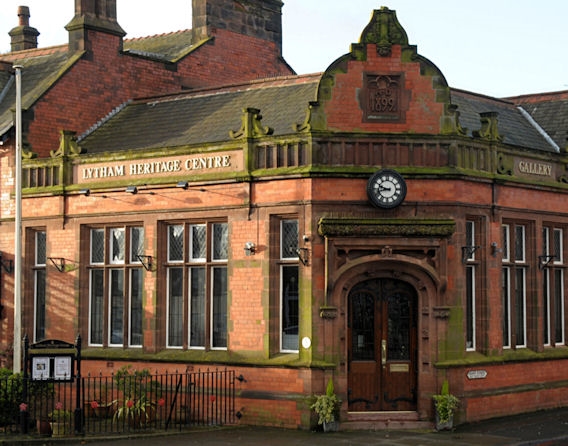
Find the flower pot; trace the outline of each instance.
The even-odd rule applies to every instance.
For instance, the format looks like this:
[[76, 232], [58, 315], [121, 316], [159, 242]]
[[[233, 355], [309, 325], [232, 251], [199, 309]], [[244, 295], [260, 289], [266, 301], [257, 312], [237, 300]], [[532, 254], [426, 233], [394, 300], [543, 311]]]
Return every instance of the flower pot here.
[[339, 424], [337, 421], [325, 422], [324, 420], [323, 424], [323, 428], [324, 432], [337, 432], [339, 429]]
[[52, 435], [52, 431], [50, 422], [46, 420], [37, 420], [36, 422], [36, 426], [38, 434], [42, 436], [50, 436]]
[[60, 422], [51, 422], [51, 426], [52, 434], [53, 437], [61, 437], [65, 436], [67, 432], [67, 428], [66, 423]]
[[443, 422], [440, 421], [440, 418], [438, 413], [436, 413], [436, 423], [435, 428], [437, 431], [448, 430], [452, 430], [453, 428], [453, 415], [451, 415], [447, 421]]

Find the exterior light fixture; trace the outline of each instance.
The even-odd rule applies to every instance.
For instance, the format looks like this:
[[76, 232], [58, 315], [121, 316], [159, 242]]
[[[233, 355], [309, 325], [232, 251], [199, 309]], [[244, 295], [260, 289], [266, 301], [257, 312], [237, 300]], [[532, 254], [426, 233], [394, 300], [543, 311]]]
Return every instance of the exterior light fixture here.
[[250, 256], [255, 254], [256, 250], [256, 246], [252, 241], [251, 243], [250, 241], [245, 243], [244, 250], [246, 256]]
[[88, 196], [90, 195], [90, 189], [88, 188], [83, 188], [82, 190], [81, 188], [79, 192], [81, 195]]
[[128, 193], [135, 194], [139, 191], [138, 190], [136, 186], [128, 186], [126, 189], [127, 194]]
[[188, 187], [188, 182], [186, 181], [179, 181], [176, 186], [178, 188], [187, 189]]
[[297, 248], [295, 251], [298, 256], [298, 258], [303, 265], [306, 266], [308, 263], [309, 250], [306, 248]]
[[544, 268], [548, 267], [549, 264], [557, 259], [557, 255], [550, 255], [544, 254], [539, 256], [538, 255], [539, 263], [539, 269], [543, 270]]

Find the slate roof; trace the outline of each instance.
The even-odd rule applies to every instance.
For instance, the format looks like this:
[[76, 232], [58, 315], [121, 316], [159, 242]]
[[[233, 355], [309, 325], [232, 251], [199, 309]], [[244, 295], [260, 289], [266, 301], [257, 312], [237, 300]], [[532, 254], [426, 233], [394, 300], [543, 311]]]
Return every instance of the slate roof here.
[[559, 92], [554, 92], [520, 96], [509, 99], [519, 105], [529, 113], [535, 121], [539, 123], [546, 132], [555, 142], [561, 149], [565, 148], [568, 142], [568, 91], [563, 91]]
[[[67, 44], [45, 48], [39, 48], [4, 54], [0, 54], [0, 62], [4, 62], [8, 68], [17, 63], [25, 67], [22, 73], [22, 106], [24, 110], [29, 108], [82, 56], [83, 52], [69, 53]], [[136, 56], [174, 63], [189, 53], [194, 48], [191, 44], [191, 29], [141, 38], [123, 40], [123, 47], [124, 53]], [[0, 136], [13, 125], [13, 114], [11, 110], [15, 108], [15, 83], [10, 80], [12, 74], [0, 68]]]
[[192, 47], [192, 33], [190, 29], [180, 31], [134, 39], [125, 40], [123, 44], [123, 52], [163, 61], [173, 62], [177, 61], [191, 51]]
[[[59, 78], [79, 59], [82, 53], [69, 54], [65, 45], [64, 47], [53, 47], [45, 49], [38, 49], [19, 52], [11, 55], [0, 56], [0, 60], [8, 61], [26, 67], [22, 72], [22, 108], [26, 109], [31, 107], [53, 84]], [[12, 123], [13, 117], [12, 109], [15, 109], [16, 86], [14, 81], [9, 78], [13, 76], [4, 71], [0, 79], [0, 92], [4, 92], [0, 98], [0, 131]]]
[[[460, 126], [467, 128], [467, 135], [472, 137], [472, 132], [480, 129], [480, 113], [489, 112], [498, 112], [498, 129], [503, 143], [523, 147], [534, 150], [553, 152], [557, 151], [554, 145], [549, 142], [538, 129], [538, 124], [527, 118], [515, 103], [508, 100], [493, 98], [461, 90], [452, 89], [451, 103], [457, 105], [460, 113]], [[568, 117], [568, 108], [565, 112], [565, 116]]]
[[273, 135], [278, 136], [294, 133], [293, 126], [304, 122], [310, 101], [315, 100], [321, 74], [302, 76], [290, 76], [212, 90], [173, 95], [134, 102], [126, 106], [105, 123], [86, 136], [79, 138], [79, 145], [89, 153], [125, 150], [138, 150], [168, 148], [200, 144], [230, 141], [229, 131], [239, 131], [241, 125], [241, 119], [244, 108], [258, 108], [262, 116], [262, 125], [271, 127], [274, 131]]
[[[101, 128], [81, 142], [91, 152], [176, 146], [228, 140], [228, 130], [239, 130], [242, 107], [259, 108], [264, 117], [263, 124], [273, 127], [276, 135], [291, 133], [291, 125], [303, 122], [309, 101], [314, 100], [320, 74], [269, 81], [260, 81], [237, 87], [152, 99], [151, 106], [143, 102], [134, 102], [126, 106]], [[492, 98], [452, 88], [452, 102], [458, 106], [461, 126], [468, 128], [468, 135], [480, 128], [479, 112], [498, 112], [498, 127], [504, 143], [541, 151], [554, 152], [565, 148], [568, 135], [568, 91], [548, 94], [529, 95], [505, 99]], [[81, 57], [82, 53], [69, 54], [66, 44], [56, 47], [29, 50], [0, 55], [0, 61], [25, 65], [22, 77], [22, 108], [29, 108]], [[165, 61], [174, 62], [192, 52], [191, 29], [170, 33], [125, 40], [123, 46], [125, 54]], [[5, 69], [0, 71], [0, 136], [12, 127], [15, 104], [15, 84], [11, 75]]]

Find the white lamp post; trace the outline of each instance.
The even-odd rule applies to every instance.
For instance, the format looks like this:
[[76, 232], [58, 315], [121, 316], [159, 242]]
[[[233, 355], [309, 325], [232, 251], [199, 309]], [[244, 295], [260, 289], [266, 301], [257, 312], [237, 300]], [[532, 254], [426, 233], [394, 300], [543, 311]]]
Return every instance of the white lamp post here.
[[22, 315], [21, 283], [22, 261], [22, 172], [22, 119], [21, 88], [21, 71], [23, 67], [19, 65], [14, 65], [16, 86], [16, 115], [15, 119], [16, 131], [15, 164], [15, 235], [14, 280], [14, 330], [13, 353], [13, 372], [18, 374], [21, 370], [22, 354]]

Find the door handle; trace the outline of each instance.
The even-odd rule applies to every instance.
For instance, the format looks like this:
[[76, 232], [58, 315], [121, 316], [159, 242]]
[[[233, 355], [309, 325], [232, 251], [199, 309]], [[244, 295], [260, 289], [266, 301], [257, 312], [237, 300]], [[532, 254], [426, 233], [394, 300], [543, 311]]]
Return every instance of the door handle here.
[[386, 356], [387, 354], [387, 342], [384, 338], [381, 342], [381, 363], [383, 367], [385, 367], [387, 358]]

